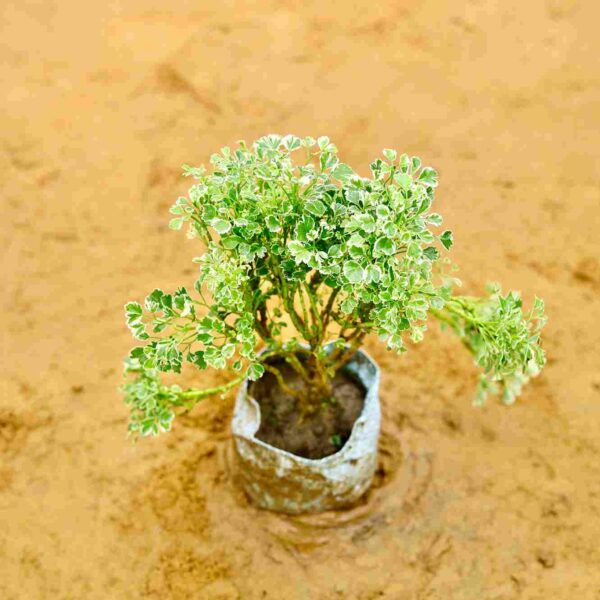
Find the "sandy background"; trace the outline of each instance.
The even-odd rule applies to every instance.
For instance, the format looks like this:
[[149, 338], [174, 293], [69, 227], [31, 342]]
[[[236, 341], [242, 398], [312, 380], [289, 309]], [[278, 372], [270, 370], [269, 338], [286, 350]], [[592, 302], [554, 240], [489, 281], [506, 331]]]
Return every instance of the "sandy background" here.
[[[600, 599], [600, 239], [600, 115], [599, 4], [592, 0], [337, 2], [171, 2], [152, 0], [101, 2], [3, 0], [1, 9], [1, 185], [0, 599], [319, 599]], [[132, 343], [122, 319], [122, 304], [159, 286], [168, 289], [194, 281], [194, 243], [167, 229], [167, 206], [190, 183], [179, 177], [181, 163], [202, 164], [221, 145], [273, 132], [331, 136], [344, 158], [362, 172], [384, 146], [419, 155], [442, 173], [437, 204], [456, 236], [455, 254], [467, 291], [480, 291], [488, 279], [546, 298], [550, 321], [546, 333], [549, 367], [512, 409], [492, 404], [479, 411], [469, 406], [477, 372], [455, 340], [433, 329], [424, 343], [402, 359], [386, 354], [374, 339], [366, 347], [382, 364], [385, 421], [376, 486], [360, 506], [345, 513], [293, 519], [253, 510], [232, 484], [228, 469], [230, 401], [206, 403], [164, 437], [133, 446], [125, 438], [126, 410], [118, 393], [121, 359]]]

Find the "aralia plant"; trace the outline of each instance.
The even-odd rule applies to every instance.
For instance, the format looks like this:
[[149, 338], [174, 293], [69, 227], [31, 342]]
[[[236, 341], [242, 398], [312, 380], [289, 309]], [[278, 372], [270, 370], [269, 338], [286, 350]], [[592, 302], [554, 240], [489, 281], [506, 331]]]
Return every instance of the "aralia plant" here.
[[[404, 353], [408, 339], [415, 343], [422, 341], [430, 316], [458, 334], [482, 371], [475, 402], [482, 403], [488, 393], [500, 393], [504, 402], [513, 403], [524, 382], [544, 365], [545, 357], [540, 344], [540, 332], [545, 322], [543, 301], [536, 298], [531, 309], [524, 312], [519, 294], [491, 286], [486, 297], [465, 296], [454, 293], [460, 282], [451, 276], [453, 268], [445, 254], [454, 242], [450, 230], [439, 230], [443, 217], [431, 210], [438, 181], [436, 170], [422, 166], [420, 159], [388, 149], [370, 165], [370, 177], [359, 176], [349, 165], [340, 162], [335, 145], [327, 138], [266, 135], [249, 146], [240, 141], [236, 149], [226, 147], [211, 157], [212, 171], [184, 166], [184, 174], [196, 180], [186, 197], [179, 197], [170, 210], [174, 216], [169, 226], [176, 231], [186, 227], [188, 238], [197, 239], [201, 254], [193, 259], [200, 269], [192, 290], [183, 286], [171, 294], [155, 288], [142, 304], [130, 301], [125, 307], [127, 325], [138, 342], [125, 361], [124, 397], [131, 410], [129, 432], [143, 436], [168, 430], [176, 413], [189, 410], [204, 397], [226, 393], [246, 378], [257, 381], [267, 369], [283, 389], [297, 399], [301, 411], [313, 414], [331, 399], [331, 377], [349, 361], [369, 333], [376, 334], [391, 350]], [[160, 372], [179, 372], [185, 362], [202, 371], [208, 368], [233, 372], [234, 376], [222, 385], [205, 389], [186, 389], [161, 382]], [[291, 388], [276, 365], [285, 360], [304, 384]]]

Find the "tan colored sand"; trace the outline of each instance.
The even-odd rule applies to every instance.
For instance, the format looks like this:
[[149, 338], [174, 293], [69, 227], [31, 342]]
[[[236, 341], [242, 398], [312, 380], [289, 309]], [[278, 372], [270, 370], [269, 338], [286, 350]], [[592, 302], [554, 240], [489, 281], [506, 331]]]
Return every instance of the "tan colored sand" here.
[[[342, 2], [169, 2], [153, 0], [118, 2], [7, 2], [1, 6], [1, 218], [0, 599], [319, 599], [592, 599], [600, 597], [600, 163], [599, 3], [586, 0]], [[228, 471], [230, 401], [206, 403], [168, 435], [133, 446], [125, 438], [126, 411], [119, 396], [120, 362], [131, 342], [122, 322], [122, 304], [159, 286], [168, 289], [193, 281], [195, 244], [166, 229], [168, 205], [187, 185], [178, 175], [181, 163], [201, 164], [219, 146], [270, 132], [331, 135], [346, 161], [363, 169], [382, 147], [395, 147], [419, 155], [440, 170], [439, 207], [456, 233], [455, 253], [467, 290], [480, 291], [488, 278], [546, 298], [550, 321], [546, 334], [549, 366], [515, 407], [470, 407], [476, 372], [458, 343], [433, 329], [425, 343], [401, 359], [385, 353], [374, 339], [366, 347], [383, 365], [384, 427], [378, 483], [362, 505], [347, 513], [292, 519], [254, 510], [231, 484]]]

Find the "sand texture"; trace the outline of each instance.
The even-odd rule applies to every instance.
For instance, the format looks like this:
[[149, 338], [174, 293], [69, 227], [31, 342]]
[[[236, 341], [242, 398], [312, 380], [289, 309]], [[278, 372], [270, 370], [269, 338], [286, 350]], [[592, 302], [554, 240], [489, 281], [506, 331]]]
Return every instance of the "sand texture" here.
[[[5, 0], [0, 8], [1, 247], [0, 342], [0, 598], [4, 600], [206, 600], [534, 600], [600, 599], [600, 5], [594, 0], [468, 0], [254, 2]], [[489, 279], [545, 299], [550, 320], [546, 330], [547, 368], [511, 409], [492, 402], [480, 410], [470, 404], [478, 372], [457, 341], [433, 326], [425, 341], [402, 358], [387, 353], [374, 337], [365, 348], [382, 366], [383, 431], [375, 486], [360, 505], [348, 511], [294, 519], [253, 509], [232, 483], [229, 421], [234, 400], [208, 401], [176, 424], [172, 433], [134, 445], [125, 438], [127, 411], [118, 392], [122, 358], [133, 343], [121, 315], [124, 301], [142, 298], [156, 286], [167, 290], [194, 283], [198, 244], [167, 228], [169, 206], [190, 184], [180, 176], [181, 163], [202, 164], [221, 146], [273, 132], [331, 136], [345, 161], [366, 175], [369, 161], [387, 146], [417, 155], [440, 171], [437, 205], [455, 236], [454, 254], [466, 292], [480, 293]], [[211, 384], [223, 380], [208, 372], [195, 380]]]

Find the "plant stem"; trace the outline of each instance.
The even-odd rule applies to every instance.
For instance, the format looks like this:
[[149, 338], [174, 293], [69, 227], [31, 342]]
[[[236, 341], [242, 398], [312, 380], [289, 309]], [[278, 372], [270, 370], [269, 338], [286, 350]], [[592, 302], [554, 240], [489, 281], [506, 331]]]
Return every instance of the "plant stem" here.
[[310, 286], [305, 286], [307, 294], [309, 298], [310, 306], [316, 337], [319, 343], [323, 336], [323, 323], [318, 309], [317, 302], [315, 295]]
[[303, 288], [302, 286], [298, 286], [295, 290], [294, 295], [297, 291], [300, 301], [300, 305], [302, 310], [303, 318], [305, 324], [308, 324], [309, 320], [309, 318], [304, 297]]
[[333, 306], [336, 298], [340, 290], [338, 287], [331, 292], [326, 305], [322, 312], [321, 316], [323, 323], [323, 334], [325, 334], [330, 320]]
[[184, 406], [189, 410], [194, 407], [196, 403], [205, 397], [227, 392], [228, 391], [239, 384], [244, 380], [245, 376], [242, 375], [220, 386], [198, 390], [193, 389], [184, 391], [179, 393], [179, 398], [185, 400], [190, 400], [190, 402], [184, 402]]
[[263, 363], [265, 370], [273, 374], [282, 390], [301, 401], [304, 399], [302, 394], [285, 383], [285, 381], [280, 371], [276, 368], [269, 364]]
[[306, 370], [294, 352], [289, 352], [285, 354], [285, 359], [303, 379], [305, 383], [310, 383], [310, 378]]
[[358, 329], [349, 337], [349, 340], [354, 338], [353, 342], [342, 352], [332, 359], [330, 366], [334, 373], [336, 372], [348, 363], [361, 345], [367, 333]]

